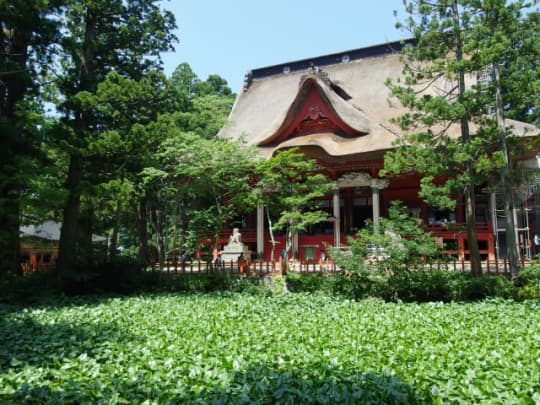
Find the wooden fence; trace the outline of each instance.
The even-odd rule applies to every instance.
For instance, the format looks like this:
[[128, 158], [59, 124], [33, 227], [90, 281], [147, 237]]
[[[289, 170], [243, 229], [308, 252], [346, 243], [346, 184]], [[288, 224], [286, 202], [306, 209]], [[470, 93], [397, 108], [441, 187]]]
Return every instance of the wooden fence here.
[[[219, 264], [203, 261], [186, 261], [170, 260], [165, 262], [162, 271], [170, 274], [199, 275], [217, 272], [254, 276], [274, 276], [283, 274], [281, 261], [268, 262], [259, 260], [253, 261], [230, 261]], [[320, 261], [308, 260], [289, 260], [288, 265], [288, 272], [304, 274], [325, 274], [338, 273], [341, 269], [331, 260]], [[428, 263], [419, 263], [415, 269], [444, 270], [462, 272], [468, 272], [472, 269], [470, 261], [455, 259], [456, 258]], [[482, 260], [482, 269], [484, 274], [511, 276], [507, 259]], [[54, 267], [54, 262], [35, 268], [23, 265], [22, 270], [26, 273], [51, 271]], [[382, 260], [376, 260], [367, 264], [375, 269]], [[531, 265], [532, 261], [521, 259], [522, 268]], [[159, 263], [153, 263], [148, 269], [159, 271]]]
[[[199, 275], [213, 273], [224, 273], [255, 276], [276, 275], [282, 275], [281, 262], [275, 262], [253, 261], [246, 260], [232, 261], [225, 261], [218, 263], [197, 260], [195, 261], [168, 261], [164, 263], [163, 271], [170, 274], [195, 275]], [[159, 263], [155, 263], [150, 267], [154, 270], [159, 270]]]
[[[211, 272], [220, 272], [232, 274], [255, 276], [274, 276], [283, 274], [281, 262], [250, 261], [249, 260], [223, 262], [219, 265], [211, 262], [201, 261], [167, 261], [164, 266], [163, 271], [170, 274], [197, 275], [207, 274]], [[288, 262], [287, 272], [305, 274], [325, 274], [338, 273], [341, 269], [331, 260], [322, 261], [304, 260], [306, 261], [292, 260]], [[427, 263], [418, 263], [414, 269], [435, 270], [445, 270], [459, 272], [471, 272], [471, 261], [455, 259], [450, 259]], [[509, 265], [507, 259], [482, 260], [482, 269], [484, 274], [510, 276]], [[373, 261], [368, 263], [368, 267], [376, 268], [380, 261]], [[532, 261], [522, 260], [522, 268], [530, 265]], [[159, 270], [159, 264], [153, 264], [152, 269]]]
[[[445, 260], [441, 260], [433, 262], [419, 263], [415, 266], [415, 269], [434, 270], [445, 270], [457, 272], [471, 272], [471, 262], [463, 259], [451, 258], [449, 257]], [[509, 263], [507, 259], [501, 259], [495, 258], [493, 261], [488, 259], [481, 261], [481, 266], [483, 274], [490, 275], [503, 275], [508, 277], [511, 275]], [[531, 265], [533, 261], [521, 258], [521, 267], [524, 268]], [[370, 263], [375, 267], [378, 265], [377, 261]]]

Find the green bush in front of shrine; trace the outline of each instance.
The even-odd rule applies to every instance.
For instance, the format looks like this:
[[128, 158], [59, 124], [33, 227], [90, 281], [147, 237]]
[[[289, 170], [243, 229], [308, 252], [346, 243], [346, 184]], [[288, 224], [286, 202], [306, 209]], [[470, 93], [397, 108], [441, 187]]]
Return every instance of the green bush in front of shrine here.
[[422, 270], [400, 271], [387, 277], [383, 284], [379, 286], [379, 296], [387, 301], [420, 302], [427, 302], [474, 301], [489, 298], [498, 298], [509, 299], [514, 297], [516, 289], [512, 282], [503, 276], [497, 275], [485, 275], [478, 277], [469, 273], [423, 269]]
[[330, 293], [332, 294], [336, 292], [335, 283], [336, 275], [329, 275], [321, 273], [306, 274], [302, 274], [289, 272], [286, 276], [286, 287], [289, 292], [298, 293], [304, 292], [315, 293]]
[[[389, 300], [400, 299], [404, 296], [411, 297], [419, 297], [421, 301], [430, 300], [434, 297], [444, 301], [452, 299], [442, 286], [446, 284], [445, 277], [442, 273], [425, 274], [416, 270], [432, 263], [440, 257], [439, 253], [441, 248], [430, 234], [425, 232], [418, 219], [412, 216], [401, 202], [392, 201], [387, 218], [380, 218], [377, 224], [367, 221], [365, 227], [360, 230], [354, 238], [349, 238], [350, 247], [347, 251], [333, 250], [332, 255], [338, 266], [342, 269], [340, 282], [336, 284], [340, 292], [357, 299], [373, 296]], [[442, 290], [438, 293], [429, 293], [437, 290]]]
[[518, 275], [514, 281], [514, 283], [517, 288], [515, 297], [517, 300], [536, 299], [540, 299], [540, 264], [538, 262], [534, 264], [521, 270]]

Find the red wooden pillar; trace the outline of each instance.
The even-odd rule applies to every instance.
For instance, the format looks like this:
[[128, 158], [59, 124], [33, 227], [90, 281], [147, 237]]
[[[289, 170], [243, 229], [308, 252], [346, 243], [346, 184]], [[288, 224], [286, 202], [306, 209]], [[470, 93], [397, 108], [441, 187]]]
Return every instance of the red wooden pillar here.
[[39, 255], [36, 253], [31, 253], [30, 259], [31, 261], [31, 270], [33, 271], [37, 271], [38, 269], [38, 263]]

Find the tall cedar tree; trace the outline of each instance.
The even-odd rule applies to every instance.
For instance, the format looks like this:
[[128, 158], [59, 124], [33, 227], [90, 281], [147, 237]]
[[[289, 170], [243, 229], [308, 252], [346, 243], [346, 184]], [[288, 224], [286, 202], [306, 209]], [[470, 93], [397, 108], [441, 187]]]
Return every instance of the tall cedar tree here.
[[[174, 105], [171, 88], [165, 76], [161, 72], [151, 71], [141, 80], [133, 80], [114, 72], [108, 74], [106, 80], [100, 83], [96, 93], [89, 104], [98, 112], [103, 123], [103, 128], [92, 143], [91, 148], [99, 156], [107, 158], [102, 165], [101, 190], [111, 190], [110, 186], [103, 188], [107, 183], [121, 193], [101, 194], [102, 201], [106, 201], [114, 207], [114, 214], [101, 211], [101, 217], [114, 218], [110, 246], [110, 257], [114, 256], [120, 224], [120, 215], [131, 208], [139, 228], [138, 238], [140, 243], [140, 264], [146, 264], [149, 259], [146, 209], [142, 210], [147, 194], [141, 184], [139, 173], [146, 167], [156, 161], [153, 157], [163, 139], [163, 131], [155, 131], [152, 126], [158, 116], [174, 110]], [[140, 205], [139, 209], [140, 215], [135, 215], [136, 205]], [[134, 202], [122, 204], [122, 200]]]
[[173, 49], [171, 45], [175, 38], [171, 31], [175, 28], [174, 16], [169, 12], [161, 11], [158, 0], [139, 0], [126, 2], [121, 0], [69, 0], [63, 22], [64, 39], [62, 45], [64, 53], [62, 60], [63, 76], [59, 83], [59, 90], [64, 101], [59, 107], [68, 133], [66, 140], [69, 146], [70, 159], [66, 185], [68, 196], [64, 210], [59, 249], [58, 270], [62, 271], [72, 266], [76, 260], [81, 200], [86, 180], [91, 178], [92, 168], [88, 146], [100, 131], [100, 116], [84, 107], [89, 95], [95, 94], [98, 84], [113, 70], [126, 77], [138, 80], [151, 70], [159, 68], [161, 64], [159, 53]]
[[60, 5], [59, 1], [31, 0], [1, 1], [0, 3], [0, 171], [0, 267], [0, 272], [9, 271], [17, 271], [19, 267], [19, 232], [21, 213], [21, 200], [26, 184], [33, 173], [28, 169], [35, 166], [27, 163], [36, 153], [39, 142], [35, 126], [31, 125], [34, 120], [31, 116], [35, 106], [30, 102], [39, 92], [38, 76], [50, 65], [51, 45], [56, 39], [58, 31], [52, 17]]

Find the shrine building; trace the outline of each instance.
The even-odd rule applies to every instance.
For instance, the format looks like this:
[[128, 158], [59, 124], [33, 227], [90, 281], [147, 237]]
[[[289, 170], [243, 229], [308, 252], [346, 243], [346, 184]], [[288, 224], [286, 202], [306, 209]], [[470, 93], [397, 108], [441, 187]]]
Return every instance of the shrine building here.
[[[328, 221], [312, 226], [309, 231], [295, 236], [293, 250], [300, 260], [317, 260], [326, 253], [326, 246], [341, 247], [347, 244], [347, 236], [353, 235], [370, 219], [375, 223], [386, 214], [392, 200], [401, 200], [413, 214], [422, 220], [427, 230], [444, 242], [447, 249], [461, 259], [468, 260], [467, 237], [464, 226], [464, 206], [459, 197], [455, 211], [441, 211], [429, 206], [419, 198], [419, 177], [414, 175], [384, 178], [378, 174], [383, 167], [384, 154], [394, 148], [394, 142], [404, 133], [392, 120], [408, 111], [397, 100], [390, 97], [390, 90], [385, 84], [388, 78], [394, 80], [402, 75], [403, 65], [400, 58], [403, 42], [394, 42], [255, 69], [246, 74], [243, 88], [238, 94], [229, 118], [229, 124], [220, 131], [219, 136], [234, 139], [244, 136], [248, 144], [256, 146], [263, 157], [270, 157], [280, 150], [297, 147], [305, 156], [316, 160], [320, 171], [335, 183], [334, 191], [318, 202], [320, 208], [328, 212]], [[492, 259], [505, 256], [504, 238], [504, 221], [500, 196], [485, 187], [478, 187], [476, 195], [476, 216], [478, 237], [482, 259]], [[538, 214], [540, 181], [533, 177], [530, 184], [516, 188], [516, 230], [522, 256], [529, 257], [535, 254], [534, 235], [540, 234], [540, 218]], [[271, 247], [269, 234], [265, 224], [263, 207], [259, 207], [256, 213], [235, 225], [241, 228], [243, 242], [249, 246], [254, 258], [275, 259], [285, 244], [283, 235], [276, 238], [281, 243], [276, 250], [274, 258], [270, 258]], [[534, 126], [511, 120], [506, 121], [515, 136], [527, 139], [540, 134]], [[537, 151], [532, 151], [514, 163], [535, 174], [538, 170]], [[456, 125], [449, 128], [451, 136], [459, 136], [460, 128]], [[230, 233], [228, 229], [223, 235], [226, 239]]]

